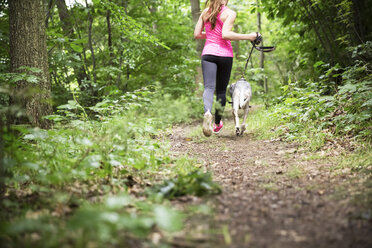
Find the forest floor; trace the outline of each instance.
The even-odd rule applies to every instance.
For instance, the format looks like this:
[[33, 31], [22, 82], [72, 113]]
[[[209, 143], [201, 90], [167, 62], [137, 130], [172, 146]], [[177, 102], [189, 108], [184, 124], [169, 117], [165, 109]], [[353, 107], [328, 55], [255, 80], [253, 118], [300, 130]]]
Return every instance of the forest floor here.
[[368, 176], [357, 173], [342, 164], [341, 154], [346, 153], [343, 147], [335, 143], [326, 149], [314, 152], [294, 143], [287, 143], [279, 139], [259, 140], [256, 135], [248, 130], [242, 137], [235, 136], [233, 120], [230, 113], [227, 109], [224, 129], [217, 135], [207, 138], [202, 135], [201, 120], [191, 124], [174, 126], [171, 136], [172, 155], [177, 156], [186, 155], [195, 159], [207, 170], [212, 173], [213, 177], [222, 187], [222, 194], [206, 198], [187, 197], [173, 201], [174, 205], [181, 207], [188, 204], [205, 204], [213, 209], [213, 213], [209, 215], [194, 215], [186, 221], [186, 230], [176, 236], [172, 241], [172, 247], [249, 247], [260, 248], [325, 247], [329, 248], [354, 247], [372, 247], [372, 231], [371, 208], [362, 203], [366, 200], [363, 194]]

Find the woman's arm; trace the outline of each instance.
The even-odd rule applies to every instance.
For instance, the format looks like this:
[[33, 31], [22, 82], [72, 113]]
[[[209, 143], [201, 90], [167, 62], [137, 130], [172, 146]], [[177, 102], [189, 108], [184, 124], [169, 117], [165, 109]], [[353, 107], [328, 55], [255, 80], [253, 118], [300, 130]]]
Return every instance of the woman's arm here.
[[200, 16], [194, 30], [194, 38], [197, 39], [206, 39], [206, 34], [207, 33], [203, 32], [204, 28], [204, 22], [202, 17], [204, 13], [204, 10], [203, 12]]
[[222, 31], [222, 38], [228, 40], [247, 40], [254, 41], [257, 35], [254, 31], [254, 33], [246, 34], [240, 34], [232, 31], [233, 26], [236, 18], [236, 12], [230, 10], [226, 19], [223, 26]]

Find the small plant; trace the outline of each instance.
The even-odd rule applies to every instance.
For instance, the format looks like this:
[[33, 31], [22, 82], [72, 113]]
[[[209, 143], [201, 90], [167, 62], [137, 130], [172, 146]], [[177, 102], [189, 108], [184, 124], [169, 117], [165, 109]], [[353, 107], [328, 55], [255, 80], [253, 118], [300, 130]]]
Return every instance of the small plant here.
[[286, 174], [291, 178], [293, 179], [297, 179], [302, 177], [304, 173], [303, 169], [298, 165], [294, 165], [292, 166], [288, 169], [288, 170]]
[[217, 183], [212, 181], [212, 176], [208, 173], [204, 173], [199, 170], [197, 170], [185, 175], [180, 175], [175, 179], [170, 179], [161, 184], [156, 185], [148, 192], [155, 192], [166, 198], [171, 199], [182, 196], [187, 195], [203, 196], [208, 195], [221, 193], [221, 188]]

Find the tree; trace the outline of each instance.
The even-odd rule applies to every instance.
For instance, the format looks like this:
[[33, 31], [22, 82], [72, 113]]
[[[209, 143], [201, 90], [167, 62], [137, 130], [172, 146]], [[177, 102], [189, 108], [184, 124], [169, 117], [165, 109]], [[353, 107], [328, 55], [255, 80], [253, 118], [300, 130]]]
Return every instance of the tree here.
[[[52, 114], [52, 108], [50, 102], [51, 90], [46, 43], [45, 18], [44, 6], [42, 0], [13, 0], [9, 2], [10, 43], [10, 50], [11, 72], [16, 73], [25, 73], [32, 74], [38, 77], [37, 82], [31, 82], [24, 80], [17, 81], [15, 87], [15, 93], [12, 99], [12, 103], [22, 106], [25, 110], [28, 118], [32, 125], [47, 129], [51, 126], [51, 122], [42, 118], [43, 116]], [[32, 69], [30, 70], [26, 68], [38, 68], [38, 70]]]
[[93, 17], [91, 12], [95, 13], [94, 12], [93, 6], [91, 7], [89, 7], [87, 0], [85, 0], [86, 8], [88, 12], [89, 27], [88, 30], [88, 40], [89, 48], [91, 53], [93, 69], [92, 67], [93, 79], [94, 84], [98, 83], [97, 82], [96, 62], [95, 56], [95, 52], [93, 46], [92, 35]]
[[[258, 32], [261, 33], [261, 14], [259, 8], [259, 2], [258, 0], [256, 1], [257, 7], [257, 20]], [[267, 95], [268, 91], [267, 79], [265, 76], [263, 80], [259, 80], [262, 81], [259, 83], [263, 86], [264, 90], [264, 91]], [[260, 67], [263, 71], [264, 69], [264, 58], [265, 60], [264, 52], [260, 52]], [[263, 46], [263, 42], [262, 40], [262, 44]]]
[[[195, 26], [201, 13], [200, 6], [200, 1], [198, 0], [190, 0], [191, 6], [192, 19]], [[197, 71], [195, 78], [195, 82], [197, 83], [202, 82], [202, 69], [200, 65], [196, 67], [196, 71]], [[200, 39], [198, 39], [197, 41], [196, 39], [197, 45], [196, 49], [199, 55], [201, 54], [203, 49], [204, 43], [204, 41]]]
[[[198, 0], [190, 0], [191, 6], [192, 19], [194, 24], [196, 24], [198, 20], [201, 13], [200, 6], [200, 1]], [[198, 41], [197, 39], [197, 50], [200, 55], [203, 49], [203, 40], [199, 39]]]
[[[65, 36], [72, 40], [76, 39], [76, 36], [73, 27], [73, 23], [69, 12], [66, 4], [65, 0], [57, 0], [56, 3], [58, 10], [59, 15], [61, 22], [62, 28]], [[88, 77], [83, 65], [81, 63], [79, 64], [74, 66], [74, 70], [78, 84], [82, 86], [82, 81]], [[69, 53], [70, 52], [77, 57], [81, 62], [82, 58], [82, 55], [72, 49], [69, 49]]]

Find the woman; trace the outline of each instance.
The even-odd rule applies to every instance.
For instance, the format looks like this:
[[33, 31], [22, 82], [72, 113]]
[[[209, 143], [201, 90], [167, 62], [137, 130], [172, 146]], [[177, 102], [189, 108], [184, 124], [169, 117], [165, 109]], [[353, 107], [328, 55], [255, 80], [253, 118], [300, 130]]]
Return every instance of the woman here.
[[[233, 52], [231, 40], [247, 40], [254, 41], [259, 35], [258, 33], [240, 34], [232, 31], [236, 16], [236, 12], [226, 7], [228, 0], [207, 0], [205, 9], [200, 16], [194, 31], [194, 38], [199, 39], [207, 39], [202, 54], [202, 67], [204, 83], [204, 91], [203, 95], [204, 107], [204, 111], [203, 132], [205, 136], [211, 136], [212, 132], [219, 133], [223, 126], [222, 117], [224, 107], [226, 103], [226, 90], [229, 82], [233, 60]], [[213, 97], [216, 89], [217, 100], [223, 108], [216, 108], [214, 125], [212, 131], [212, 116], [211, 111], [213, 103]]]

